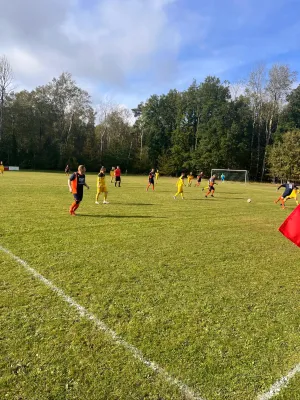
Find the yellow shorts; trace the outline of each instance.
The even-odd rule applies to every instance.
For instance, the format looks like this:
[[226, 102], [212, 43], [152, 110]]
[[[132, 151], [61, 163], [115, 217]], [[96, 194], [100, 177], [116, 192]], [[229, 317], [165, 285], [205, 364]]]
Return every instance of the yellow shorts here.
[[107, 187], [106, 186], [102, 186], [97, 188], [97, 193], [103, 193], [108, 192]]
[[178, 187], [177, 190], [178, 193], [183, 193], [183, 187]]

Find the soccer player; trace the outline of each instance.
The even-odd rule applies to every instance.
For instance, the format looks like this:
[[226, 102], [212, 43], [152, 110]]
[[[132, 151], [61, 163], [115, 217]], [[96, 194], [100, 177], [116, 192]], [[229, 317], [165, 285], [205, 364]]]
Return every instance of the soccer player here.
[[212, 175], [210, 179], [209, 180], [209, 184], [208, 191], [205, 196], [207, 198], [210, 193], [211, 197], [214, 197], [215, 188], [214, 188], [216, 177], [216, 175]]
[[173, 198], [176, 199], [176, 197], [180, 194], [182, 199], [184, 199], [183, 194], [183, 188], [184, 184], [185, 174], [186, 173], [182, 172], [181, 175], [178, 180], [176, 184], [177, 186], [177, 192], [174, 196]]
[[98, 200], [99, 198], [100, 193], [104, 193], [104, 197], [103, 204], [109, 204], [108, 200], [107, 202], [107, 197], [108, 193], [105, 180], [105, 171], [106, 171], [105, 167], [102, 166], [98, 175], [97, 182], [97, 191], [95, 204], [99, 204]]
[[0, 163], [0, 173], [3, 177], [4, 171], [4, 166], [2, 160]]
[[152, 189], [154, 192], [154, 179], [155, 171], [156, 170], [152, 169], [149, 174], [148, 179], [148, 185], [146, 190], [147, 192], [149, 188], [152, 184]]
[[221, 175], [221, 182], [224, 183], [225, 181], [225, 176], [223, 172]]
[[299, 192], [299, 190], [298, 189], [294, 189], [291, 194], [291, 195], [286, 197], [285, 202], [289, 199], [290, 199], [294, 198], [297, 206], [298, 204], [299, 206], [299, 200], [298, 202], [297, 196]]
[[284, 209], [285, 209], [285, 204], [286, 198], [290, 196], [292, 193], [294, 189], [298, 189], [298, 188], [295, 184], [288, 181], [286, 182], [288, 183], [280, 185], [277, 189], [277, 191], [282, 187], [286, 188], [285, 189], [284, 192], [278, 199], [274, 201], [276, 205], [277, 204], [279, 200], [281, 203], [281, 208]]
[[115, 167], [112, 167], [110, 171], [111, 183], [113, 183], [114, 175]]
[[196, 182], [195, 186], [199, 187], [201, 183], [203, 175], [203, 172], [200, 172], [197, 176], [197, 184]]
[[120, 187], [121, 181], [121, 171], [119, 166], [118, 165], [114, 172], [115, 180], [115, 187], [117, 187], [117, 183], [118, 183], [118, 187]]
[[194, 179], [193, 173], [191, 171], [187, 178], [188, 180], [188, 187], [191, 187], [193, 179]]
[[66, 165], [65, 169], [65, 173], [68, 177], [69, 176], [70, 170], [69, 165]]
[[75, 216], [75, 212], [78, 208], [83, 198], [83, 186], [87, 187], [88, 190], [90, 188], [89, 187], [85, 181], [85, 174], [86, 170], [83, 164], [78, 166], [78, 171], [73, 173], [68, 180], [68, 184], [69, 190], [72, 194], [73, 192], [74, 201], [71, 206], [69, 210], [70, 215]]
[[158, 180], [160, 175], [159, 172], [158, 168], [155, 173], [155, 176], [156, 184]]

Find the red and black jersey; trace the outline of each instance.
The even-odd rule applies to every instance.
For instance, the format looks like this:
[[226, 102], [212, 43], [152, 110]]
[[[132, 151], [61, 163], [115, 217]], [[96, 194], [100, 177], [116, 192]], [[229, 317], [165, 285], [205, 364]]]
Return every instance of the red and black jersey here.
[[78, 172], [75, 172], [71, 175], [70, 180], [72, 187], [72, 193], [75, 194], [79, 194], [79, 195], [83, 194], [83, 187], [85, 184], [85, 174], [80, 175]]

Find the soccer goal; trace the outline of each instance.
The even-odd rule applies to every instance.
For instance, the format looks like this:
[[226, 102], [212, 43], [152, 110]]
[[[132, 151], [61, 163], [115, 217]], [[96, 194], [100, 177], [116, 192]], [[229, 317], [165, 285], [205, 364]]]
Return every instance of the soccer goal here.
[[216, 175], [217, 179], [223, 180], [222, 179], [222, 175], [223, 177], [224, 182], [229, 181], [233, 181], [246, 183], [249, 182], [248, 170], [241, 170], [221, 169], [212, 169], [211, 171], [211, 175]]

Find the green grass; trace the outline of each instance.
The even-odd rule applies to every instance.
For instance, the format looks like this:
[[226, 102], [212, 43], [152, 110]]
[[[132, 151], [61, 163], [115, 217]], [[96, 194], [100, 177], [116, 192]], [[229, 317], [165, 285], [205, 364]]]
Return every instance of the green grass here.
[[[172, 376], [180, 380], [207, 400], [253, 400], [300, 362], [299, 265], [299, 250], [276, 230], [295, 206], [294, 200], [289, 201], [287, 210], [282, 210], [272, 202], [278, 195], [272, 185], [219, 183], [214, 199], [206, 199], [200, 188], [185, 188], [185, 200], [173, 200], [176, 179], [161, 178], [155, 192], [146, 192], [147, 177], [124, 177], [121, 189], [109, 184], [109, 205], [95, 205], [96, 174], [86, 176], [91, 189], [86, 191], [76, 218], [67, 213], [73, 198], [67, 187], [67, 179], [62, 173], [6, 172], [0, 180], [1, 205], [0, 214], [0, 245], [22, 259], [111, 328], [125, 340], [140, 350], [147, 359], [155, 362]], [[130, 399], [177, 400], [186, 398], [179, 389], [134, 358], [130, 352], [117, 344], [91, 321], [83, 318], [65, 302], [8, 255], [0, 251], [1, 282], [0, 347], [0, 399], [40, 400], [81, 399]], [[300, 399], [300, 378], [298, 374], [278, 396], [280, 400]]]

